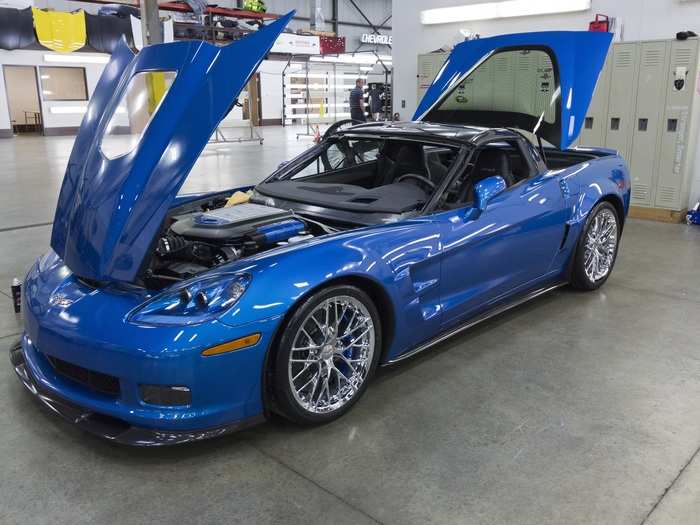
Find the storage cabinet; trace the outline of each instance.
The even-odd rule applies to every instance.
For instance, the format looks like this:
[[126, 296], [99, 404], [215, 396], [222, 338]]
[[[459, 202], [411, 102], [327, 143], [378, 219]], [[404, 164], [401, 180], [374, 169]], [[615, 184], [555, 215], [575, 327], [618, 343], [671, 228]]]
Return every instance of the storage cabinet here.
[[[628, 162], [631, 174], [633, 215], [672, 219], [679, 219], [688, 205], [700, 107], [698, 101], [698, 38], [684, 41], [669, 40], [614, 43], [601, 75], [579, 139], [581, 146], [603, 146], [618, 150]], [[597, 124], [605, 107], [606, 119], [602, 130]], [[653, 210], [666, 210], [667, 214], [653, 214]]]

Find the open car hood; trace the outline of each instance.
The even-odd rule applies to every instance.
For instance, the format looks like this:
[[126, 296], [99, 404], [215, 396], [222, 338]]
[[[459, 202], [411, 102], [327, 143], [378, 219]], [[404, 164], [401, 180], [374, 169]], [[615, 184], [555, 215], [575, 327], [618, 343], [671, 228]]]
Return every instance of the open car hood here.
[[581, 128], [600, 72], [603, 66], [612, 37], [610, 33], [580, 31], [559, 31], [512, 34], [467, 41], [456, 45], [421, 101], [413, 118], [420, 121], [492, 127], [515, 128], [534, 133], [561, 149], [566, 149], [576, 138]]
[[[82, 277], [102, 281], [134, 281], [173, 200], [216, 127], [229, 111], [240, 93], [295, 12], [290, 13], [240, 40], [221, 48], [201, 41], [183, 41], [146, 47], [135, 56], [123, 40], [115, 50], [100, 79], [88, 105], [71, 153], [57, 205], [52, 233], [51, 246], [73, 272]], [[118, 109], [130, 80], [139, 72], [171, 71], [177, 74], [142, 133], [138, 143], [129, 153], [110, 159], [101, 151], [101, 144], [111, 118]]]

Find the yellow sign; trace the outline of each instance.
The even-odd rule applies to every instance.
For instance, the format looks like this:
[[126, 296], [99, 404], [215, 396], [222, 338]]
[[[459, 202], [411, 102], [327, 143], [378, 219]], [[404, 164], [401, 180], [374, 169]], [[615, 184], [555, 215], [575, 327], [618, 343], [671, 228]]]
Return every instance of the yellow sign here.
[[32, 7], [33, 19], [38, 41], [44, 46], [52, 50], [65, 53], [75, 51], [86, 45], [86, 31], [85, 16], [82, 10], [75, 13], [71, 13], [54, 11], [45, 11]]

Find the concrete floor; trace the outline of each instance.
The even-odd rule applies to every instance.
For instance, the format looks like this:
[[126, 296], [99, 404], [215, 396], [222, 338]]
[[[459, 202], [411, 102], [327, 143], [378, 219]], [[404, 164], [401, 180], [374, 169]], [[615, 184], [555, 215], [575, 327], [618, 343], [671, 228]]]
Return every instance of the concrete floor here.
[[[700, 523], [700, 276], [700, 228], [629, 220], [615, 272], [602, 290], [589, 294], [562, 289], [493, 320], [406, 363], [382, 370], [358, 405], [341, 420], [321, 428], [302, 429], [277, 419], [248, 431], [217, 440], [169, 449], [134, 449], [115, 446], [85, 434], [40, 410], [15, 378], [7, 358], [0, 359], [0, 523], [298, 523], [321, 522], [350, 523]], [[5, 294], [12, 276], [21, 275], [32, 260], [47, 249], [50, 230], [50, 222], [72, 139], [35, 137], [0, 141], [0, 283]], [[258, 180], [283, 160], [310, 145], [308, 139], [295, 140], [295, 130], [265, 128], [266, 144], [234, 144], [210, 147], [187, 189], [210, 189]], [[0, 341], [7, 347], [21, 330], [7, 297], [0, 301]]]

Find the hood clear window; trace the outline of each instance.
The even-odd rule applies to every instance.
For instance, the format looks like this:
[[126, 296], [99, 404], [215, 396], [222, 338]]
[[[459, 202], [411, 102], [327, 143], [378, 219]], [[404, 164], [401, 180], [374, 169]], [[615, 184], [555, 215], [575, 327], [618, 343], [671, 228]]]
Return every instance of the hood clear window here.
[[428, 113], [422, 120], [433, 122], [456, 123], [495, 127], [515, 127], [535, 133], [540, 126], [551, 126], [555, 124], [560, 96], [557, 73], [549, 53], [542, 49], [517, 49], [497, 52], [488, 57], [454, 87]]
[[105, 130], [100, 146], [102, 153], [109, 159], [113, 159], [129, 153], [135, 148], [169, 89], [176, 75], [176, 71], [151, 71], [138, 73], [131, 78], [122, 98], [111, 118]]
[[538, 118], [542, 115], [545, 122], [553, 123], [555, 119], [555, 101], [557, 92], [552, 61], [547, 52], [540, 50], [515, 50], [496, 53], [488, 58], [480, 65], [452, 91], [436, 109], [444, 110], [492, 111], [526, 114]]

